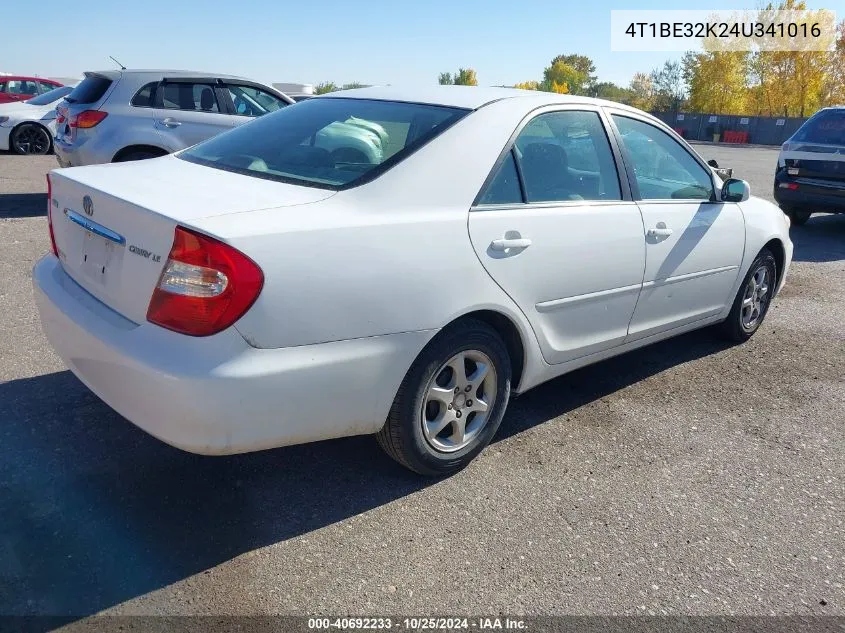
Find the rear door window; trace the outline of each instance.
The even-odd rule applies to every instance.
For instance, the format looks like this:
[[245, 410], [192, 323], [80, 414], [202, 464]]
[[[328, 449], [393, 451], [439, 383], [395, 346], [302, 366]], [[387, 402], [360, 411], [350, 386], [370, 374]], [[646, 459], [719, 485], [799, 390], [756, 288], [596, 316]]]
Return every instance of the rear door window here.
[[220, 110], [214, 88], [211, 84], [201, 83], [165, 83], [162, 88], [162, 108], [213, 113], [219, 113]]
[[110, 79], [99, 75], [88, 75], [80, 84], [76, 86], [70, 94], [66, 98], [67, 102], [81, 104], [91, 104], [100, 100], [105, 94], [112, 82]]
[[599, 116], [597, 112], [568, 110], [541, 114], [527, 124], [520, 133], [514, 145], [514, 150], [521, 169], [527, 202], [561, 202], [583, 200], [621, 200], [621, 193], [618, 175], [609, 141]]
[[806, 122], [793, 137], [793, 141], [845, 146], [845, 110], [823, 110]]

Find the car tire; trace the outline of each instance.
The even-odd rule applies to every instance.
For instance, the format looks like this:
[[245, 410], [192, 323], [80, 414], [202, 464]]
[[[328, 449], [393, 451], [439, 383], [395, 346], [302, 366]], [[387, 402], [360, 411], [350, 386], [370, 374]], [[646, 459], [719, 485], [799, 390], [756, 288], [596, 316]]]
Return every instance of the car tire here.
[[377, 440], [388, 455], [405, 467], [419, 474], [430, 476], [443, 476], [452, 474], [463, 468], [481, 452], [496, 434], [507, 406], [510, 394], [511, 366], [507, 349], [498, 333], [486, 323], [473, 319], [467, 319], [444, 329], [424, 348], [408, 371], [398, 390], [384, 427], [377, 433]]
[[795, 210], [791, 209], [785, 211], [786, 215], [790, 218], [791, 225], [799, 226], [804, 225], [808, 221], [812, 214], [812, 212], [808, 211]]
[[757, 256], [751, 265], [748, 272], [740, 286], [727, 319], [720, 324], [722, 334], [729, 340], [740, 343], [747, 341], [758, 330], [766, 315], [777, 286], [777, 270], [776, 261], [773, 255], [769, 250], [764, 248]]
[[48, 130], [41, 125], [34, 123], [24, 123], [13, 130], [10, 136], [10, 148], [15, 154], [24, 155], [45, 155], [51, 152], [52, 146], [52, 138]]
[[143, 160], [159, 157], [165, 154], [142, 150], [129, 152], [116, 158], [113, 162], [125, 162]]

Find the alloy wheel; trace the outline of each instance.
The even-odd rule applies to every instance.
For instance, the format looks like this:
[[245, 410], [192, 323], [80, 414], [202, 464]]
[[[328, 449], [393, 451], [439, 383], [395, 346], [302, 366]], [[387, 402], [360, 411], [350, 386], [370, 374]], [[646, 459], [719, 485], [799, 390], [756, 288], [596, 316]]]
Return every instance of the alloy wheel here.
[[494, 406], [497, 392], [497, 376], [494, 364], [487, 355], [477, 350], [465, 350], [454, 355], [438, 369], [427, 388], [420, 415], [423, 435], [430, 446], [440, 452], [455, 452], [470, 445], [487, 424]]
[[769, 268], [761, 265], [748, 280], [743, 297], [740, 314], [741, 325], [745, 331], [752, 331], [758, 326], [765, 312], [770, 299], [770, 287]]
[[50, 137], [45, 129], [37, 125], [26, 125], [21, 128], [15, 133], [13, 142], [15, 151], [21, 154], [29, 154], [40, 155], [45, 154], [49, 151], [50, 145]]

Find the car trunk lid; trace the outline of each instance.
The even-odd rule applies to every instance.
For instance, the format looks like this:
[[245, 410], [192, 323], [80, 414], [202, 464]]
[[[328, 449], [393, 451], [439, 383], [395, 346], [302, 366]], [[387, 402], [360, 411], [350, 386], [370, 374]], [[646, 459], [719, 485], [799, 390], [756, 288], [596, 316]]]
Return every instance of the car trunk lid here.
[[168, 257], [177, 225], [191, 227], [194, 220], [252, 210], [312, 203], [330, 197], [335, 192], [264, 180], [207, 168], [169, 156], [146, 161], [55, 170], [50, 174], [51, 192], [50, 210], [55, 241], [63, 268], [82, 287], [116, 312], [137, 323], [145, 321], [149, 302]]

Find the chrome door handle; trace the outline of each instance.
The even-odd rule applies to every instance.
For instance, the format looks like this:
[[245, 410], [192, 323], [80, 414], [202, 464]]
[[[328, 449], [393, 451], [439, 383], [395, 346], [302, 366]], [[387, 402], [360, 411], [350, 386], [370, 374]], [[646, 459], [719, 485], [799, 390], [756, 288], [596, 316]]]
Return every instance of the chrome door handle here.
[[523, 249], [529, 247], [533, 242], [527, 238], [503, 238], [493, 240], [490, 245], [490, 249], [497, 251], [504, 251], [511, 248], [518, 249]]
[[160, 122], [167, 127], [172, 128], [180, 126], [182, 123], [176, 120], [171, 117], [167, 117]]

